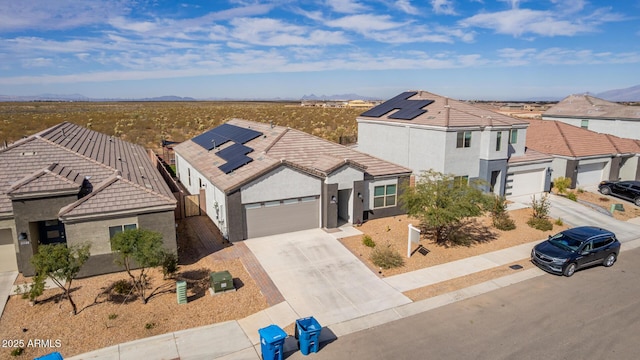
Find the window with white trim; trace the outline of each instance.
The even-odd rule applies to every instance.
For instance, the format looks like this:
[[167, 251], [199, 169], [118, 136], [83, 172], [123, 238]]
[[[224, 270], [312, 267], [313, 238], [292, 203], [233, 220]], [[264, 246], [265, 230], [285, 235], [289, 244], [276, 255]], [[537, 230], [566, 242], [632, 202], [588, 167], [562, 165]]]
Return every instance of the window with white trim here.
[[581, 120], [581, 128], [588, 129], [589, 124], [589, 120], [587, 119], [585, 120]]
[[374, 188], [373, 207], [378, 208], [394, 206], [396, 205], [397, 189], [397, 184], [389, 184], [391, 185], [375, 186]]
[[496, 146], [495, 150], [497, 151], [500, 151], [501, 149], [501, 143], [502, 133], [500, 130], [498, 133], [497, 131]]
[[518, 134], [518, 130], [516, 129], [511, 129], [510, 132], [509, 140], [509, 144], [513, 144], [517, 143]]

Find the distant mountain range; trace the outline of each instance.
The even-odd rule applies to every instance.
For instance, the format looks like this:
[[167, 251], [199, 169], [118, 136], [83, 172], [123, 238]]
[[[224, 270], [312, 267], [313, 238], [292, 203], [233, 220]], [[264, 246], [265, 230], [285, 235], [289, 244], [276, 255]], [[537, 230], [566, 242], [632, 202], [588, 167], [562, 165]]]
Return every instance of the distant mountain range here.
[[596, 97], [610, 101], [619, 102], [635, 102], [640, 101], [640, 85], [627, 88], [611, 90], [596, 94], [595, 97]]
[[[23, 101], [92, 101], [96, 102], [111, 101], [198, 101], [202, 100], [217, 101], [298, 101], [302, 100], [319, 101], [362, 100], [385, 100], [374, 97], [360, 95], [351, 93], [346, 94], [326, 95], [304, 95], [300, 98], [254, 98], [250, 99], [246, 98], [242, 99], [236, 98], [212, 98], [198, 99], [190, 97], [170, 96], [165, 96], [145, 98], [91, 98], [78, 94], [44, 94], [33, 96], [20, 96], [0, 95], [0, 102]], [[608, 101], [621, 102], [640, 102], [640, 85], [627, 88], [610, 90], [592, 95]], [[514, 100], [511, 101], [558, 101], [563, 98], [546, 97], [542, 97]]]

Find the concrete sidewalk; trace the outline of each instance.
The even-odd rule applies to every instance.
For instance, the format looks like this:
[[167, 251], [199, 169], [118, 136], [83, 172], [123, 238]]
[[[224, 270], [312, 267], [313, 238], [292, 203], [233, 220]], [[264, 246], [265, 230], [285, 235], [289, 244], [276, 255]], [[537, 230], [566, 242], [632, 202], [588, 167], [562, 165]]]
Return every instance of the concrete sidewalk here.
[[[122, 344], [71, 357], [68, 360], [178, 359], [182, 360], [213, 359], [255, 360], [260, 359], [260, 341], [257, 330], [270, 324], [275, 324], [283, 328], [293, 323], [300, 317], [286, 301], [243, 319], [175, 332]], [[520, 282], [546, 273], [536, 267], [455, 291], [420, 301], [410, 303], [334, 324], [325, 324], [320, 337], [320, 342], [330, 342], [342, 336], [427, 311]], [[429, 274], [428, 269], [420, 270], [421, 274], [415, 277], [413, 273], [394, 276], [385, 280], [404, 291], [484, 270], [484, 269], [518, 261], [527, 261], [533, 243], [476, 256], [462, 261], [439, 265], [438, 269]], [[622, 252], [640, 247], [640, 238], [622, 243]], [[285, 342], [284, 353], [297, 351], [297, 342], [290, 336]], [[422, 281], [417, 280], [422, 275], [427, 277]]]

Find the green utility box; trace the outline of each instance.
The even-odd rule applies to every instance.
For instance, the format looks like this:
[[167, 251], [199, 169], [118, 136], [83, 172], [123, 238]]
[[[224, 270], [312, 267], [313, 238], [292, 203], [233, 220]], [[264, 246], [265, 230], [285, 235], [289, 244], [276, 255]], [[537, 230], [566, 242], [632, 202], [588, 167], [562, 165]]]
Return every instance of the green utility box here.
[[212, 293], [219, 293], [229, 291], [234, 291], [236, 290], [233, 283], [233, 279], [229, 271], [225, 271], [213, 272], [210, 275], [210, 286]]

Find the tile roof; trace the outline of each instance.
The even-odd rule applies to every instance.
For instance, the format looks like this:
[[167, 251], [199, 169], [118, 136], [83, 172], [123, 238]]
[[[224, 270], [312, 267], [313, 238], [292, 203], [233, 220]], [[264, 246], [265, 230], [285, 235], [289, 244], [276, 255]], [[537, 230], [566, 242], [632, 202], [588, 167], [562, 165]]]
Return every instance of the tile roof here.
[[216, 149], [208, 151], [191, 140], [186, 141], [175, 146], [174, 150], [185, 159], [218, 188], [224, 191], [230, 191], [262, 174], [282, 165], [296, 167], [316, 176], [325, 176], [338, 168], [343, 164], [348, 163], [352, 166], [362, 169], [372, 176], [381, 176], [411, 173], [410, 169], [388, 162], [343, 146], [294, 129], [262, 123], [239, 119], [233, 119], [227, 122], [233, 125], [258, 131], [264, 134], [244, 144], [254, 150], [246, 155], [254, 160], [228, 174], [221, 171], [218, 166], [225, 164], [225, 160], [216, 155], [217, 151], [231, 146], [234, 142], [229, 142]]
[[365, 116], [365, 114], [378, 108], [383, 108], [388, 105], [383, 103], [360, 115], [358, 119], [372, 121], [444, 127], [497, 126], [527, 125], [526, 121], [497, 113], [490, 110], [475, 106], [469, 103], [456, 100], [445, 97], [424, 91], [415, 90], [407, 92], [416, 94], [407, 98], [407, 100], [412, 101], [417, 101], [432, 100], [433, 102], [421, 108], [425, 112], [410, 120], [394, 119], [390, 117], [399, 110], [393, 110], [379, 117]]
[[21, 195], [26, 196], [32, 196], [36, 195], [45, 196], [52, 193], [68, 192], [77, 194], [82, 186], [84, 178], [78, 173], [66, 167], [54, 164], [26, 176], [21, 180], [12, 184], [6, 192], [11, 199]]
[[543, 117], [549, 116], [558, 117], [593, 118], [615, 119], [640, 120], [640, 106], [629, 106], [607, 101], [587, 94], [581, 94], [579, 95], [570, 95], [543, 113]]
[[[130, 195], [123, 204], [119, 204], [116, 208], [127, 207], [131, 209], [138, 209], [147, 204], [137, 199], [138, 192], [152, 193], [158, 199], [175, 208], [175, 200], [170, 190], [148, 157], [147, 151], [140, 146], [66, 122], [64, 122], [21, 140], [0, 151], [0, 217], [12, 216], [12, 206], [8, 191], [15, 195], [19, 193], [26, 196], [29, 191], [34, 192], [60, 191], [64, 188], [75, 186], [63, 179], [72, 180], [75, 184], [86, 178], [94, 190], [118, 171], [123, 178], [138, 186], [130, 189]], [[110, 211], [110, 207], [93, 208], [94, 215]], [[150, 201], [149, 206], [155, 206], [155, 201]]]
[[538, 120], [530, 119], [527, 131], [527, 137], [526, 144], [528, 148], [547, 154], [558, 155], [570, 157], [583, 157], [603, 155], [629, 154], [640, 153], [640, 145], [637, 140], [620, 138], [613, 135], [603, 134], [578, 127], [554, 120]]
[[513, 156], [508, 159], [508, 163], [511, 164], [537, 163], [538, 162], [550, 161], [554, 158], [550, 155], [539, 152], [530, 148], [525, 148], [525, 152], [524, 155], [518, 156]]

